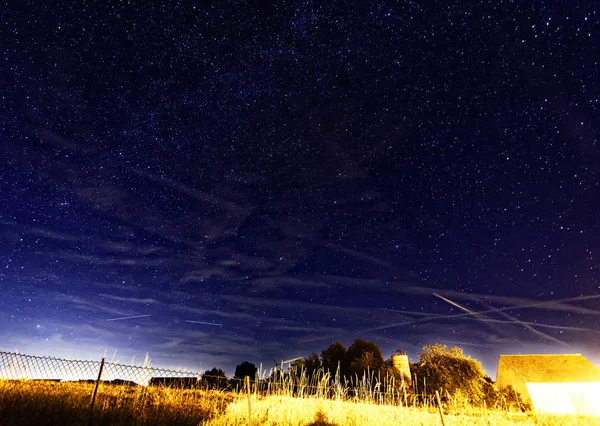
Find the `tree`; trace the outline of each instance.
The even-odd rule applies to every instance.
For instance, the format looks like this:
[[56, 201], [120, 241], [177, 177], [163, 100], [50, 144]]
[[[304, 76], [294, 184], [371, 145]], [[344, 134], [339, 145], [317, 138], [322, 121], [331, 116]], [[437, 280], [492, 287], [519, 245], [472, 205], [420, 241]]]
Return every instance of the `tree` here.
[[384, 365], [384, 360], [380, 349], [377, 344], [371, 341], [367, 341], [363, 339], [357, 338], [348, 349], [346, 355], [346, 364], [349, 368], [350, 375], [355, 376], [362, 377], [365, 372], [370, 371], [376, 373], [380, 371]]
[[288, 373], [295, 380], [301, 377], [303, 373], [305, 377], [309, 382], [318, 374], [321, 367], [321, 361], [317, 353], [313, 352], [307, 357], [296, 360], [291, 364]]
[[247, 376], [252, 380], [254, 380], [257, 371], [257, 367], [252, 363], [246, 361], [236, 366], [234, 377], [238, 379], [242, 379]]
[[313, 351], [308, 357], [304, 359], [304, 366], [306, 371], [306, 375], [310, 378], [314, 376], [322, 366], [321, 361], [318, 354]]
[[215, 368], [206, 371], [203, 376], [201, 380], [202, 386], [208, 389], [218, 389], [220, 390], [229, 388], [230, 386], [229, 382], [224, 371], [219, 368]]
[[509, 411], [515, 410], [530, 411], [531, 409], [531, 405], [523, 400], [520, 394], [510, 385], [504, 388], [498, 388], [495, 382], [490, 377], [486, 376], [484, 379], [483, 389], [484, 393], [484, 399], [486, 406], [495, 409]]
[[316, 373], [321, 367], [321, 361], [317, 353], [313, 352], [307, 357], [297, 359], [293, 361], [290, 365], [290, 371], [293, 370], [299, 375], [301, 371], [304, 371], [305, 375], [309, 377]]
[[346, 356], [347, 350], [345, 346], [338, 340], [333, 343], [326, 349], [321, 352], [321, 358], [323, 369], [328, 372], [333, 376], [335, 375], [338, 369], [338, 366], [340, 366], [342, 375], [345, 375], [347, 371], [346, 364]]
[[532, 408], [530, 403], [524, 401], [520, 393], [514, 389], [511, 385], [506, 386], [508, 387], [500, 388], [498, 392], [498, 396], [496, 402], [496, 406], [502, 407], [502, 409], [506, 410], [510, 410], [517, 409], [526, 412], [531, 411]]
[[437, 389], [441, 395], [449, 394], [456, 397], [463, 397], [468, 402], [477, 403], [485, 399], [485, 372], [480, 362], [465, 355], [460, 347], [449, 348], [445, 345], [436, 344], [423, 346], [424, 353], [419, 354], [419, 362], [413, 365], [414, 371], [413, 377], [417, 378], [418, 393], [433, 394]]

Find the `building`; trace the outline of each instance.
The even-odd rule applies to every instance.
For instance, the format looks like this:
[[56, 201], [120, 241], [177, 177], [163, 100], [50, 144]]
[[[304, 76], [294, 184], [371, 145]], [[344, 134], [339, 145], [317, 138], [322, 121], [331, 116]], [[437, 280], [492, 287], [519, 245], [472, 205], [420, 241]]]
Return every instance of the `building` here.
[[392, 356], [392, 365], [400, 375], [402, 380], [406, 383], [409, 388], [411, 385], [411, 375], [410, 366], [409, 362], [408, 357], [404, 351], [397, 350]]
[[496, 383], [501, 388], [509, 385], [519, 392], [523, 401], [531, 404], [534, 411], [552, 414], [571, 414], [600, 416], [600, 369], [580, 354], [559, 354], [557, 355], [500, 355], [499, 359]]

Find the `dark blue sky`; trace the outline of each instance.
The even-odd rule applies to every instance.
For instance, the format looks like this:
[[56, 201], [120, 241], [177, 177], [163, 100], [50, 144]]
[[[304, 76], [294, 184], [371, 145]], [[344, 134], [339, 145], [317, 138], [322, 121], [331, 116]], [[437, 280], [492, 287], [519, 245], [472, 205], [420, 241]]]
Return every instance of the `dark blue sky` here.
[[[116, 349], [122, 361], [149, 353], [157, 366], [221, 367], [232, 373], [236, 364], [246, 360], [270, 367], [272, 362], [320, 351], [337, 338], [349, 345], [356, 336], [374, 340], [388, 357], [395, 349], [406, 349], [414, 361], [421, 345], [437, 342], [461, 346], [493, 373], [500, 352], [582, 352], [597, 363], [600, 304], [599, 295], [600, 218], [600, 145], [599, 12], [595, 2], [568, 2], [566, 6], [504, 2], [373, 3], [300, 1], [127, 4], [112, 2], [70, 5], [51, 1], [2, 6], [2, 96], [0, 146], [0, 350], [95, 359]], [[467, 315], [463, 309], [488, 312], [484, 317]]]

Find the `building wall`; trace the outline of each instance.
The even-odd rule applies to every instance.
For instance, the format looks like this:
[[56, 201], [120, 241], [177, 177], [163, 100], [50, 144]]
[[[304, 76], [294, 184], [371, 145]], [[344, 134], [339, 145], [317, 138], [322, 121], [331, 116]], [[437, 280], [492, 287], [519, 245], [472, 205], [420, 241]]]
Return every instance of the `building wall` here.
[[557, 414], [569, 414], [590, 415], [600, 417], [600, 382], [584, 382], [570, 383], [526, 383], [527, 389], [533, 405], [533, 409], [538, 412]]

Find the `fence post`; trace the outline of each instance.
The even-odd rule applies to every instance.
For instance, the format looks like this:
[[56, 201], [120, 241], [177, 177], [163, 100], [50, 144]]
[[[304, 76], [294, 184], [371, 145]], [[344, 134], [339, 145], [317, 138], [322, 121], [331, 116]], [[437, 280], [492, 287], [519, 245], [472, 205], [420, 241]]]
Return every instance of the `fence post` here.
[[247, 391], [248, 405], [248, 426], [252, 425], [251, 410], [251, 393], [250, 378], [249, 376], [245, 376], [245, 383]]
[[445, 426], [445, 423], [442, 408], [441, 402], [438, 390], [435, 391], [437, 402], [438, 408], [442, 424], [442, 426]]
[[101, 363], [97, 379], [92, 397], [90, 408], [89, 416], [88, 425], [91, 426], [93, 421], [93, 411], [96, 397], [99, 384], [103, 370], [105, 362], [105, 358], [103, 356]]

